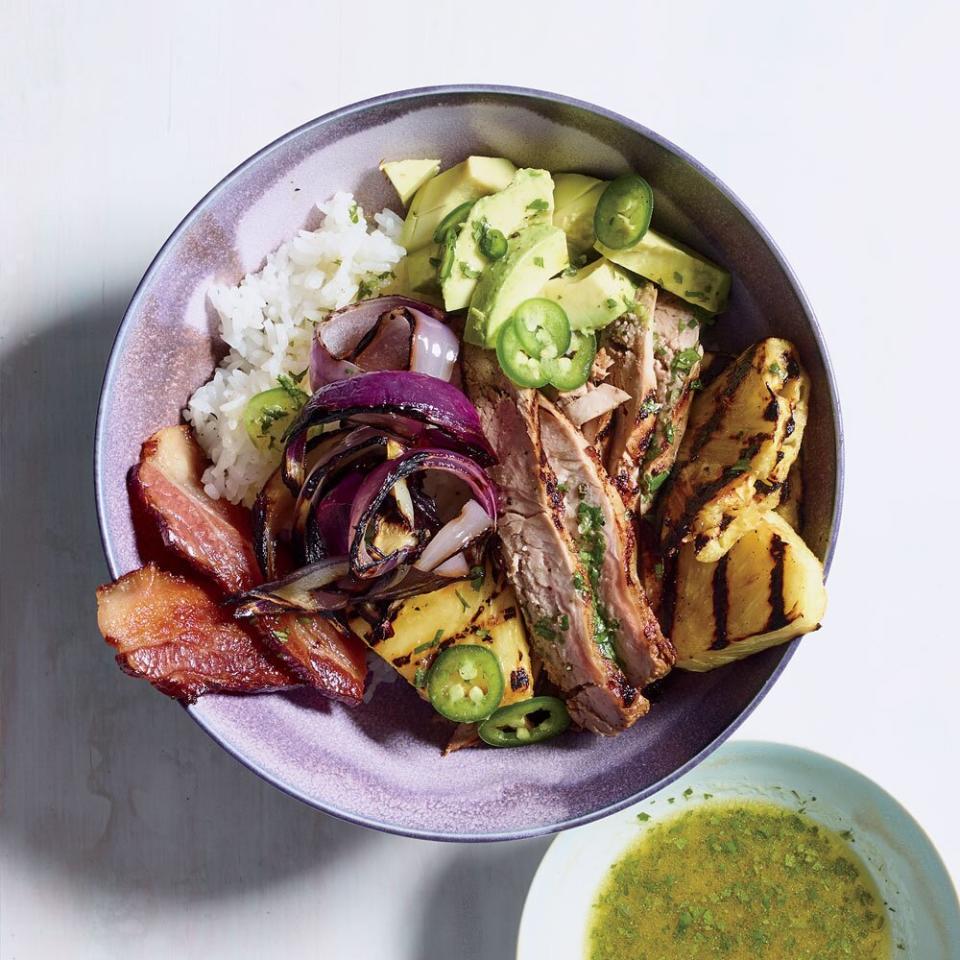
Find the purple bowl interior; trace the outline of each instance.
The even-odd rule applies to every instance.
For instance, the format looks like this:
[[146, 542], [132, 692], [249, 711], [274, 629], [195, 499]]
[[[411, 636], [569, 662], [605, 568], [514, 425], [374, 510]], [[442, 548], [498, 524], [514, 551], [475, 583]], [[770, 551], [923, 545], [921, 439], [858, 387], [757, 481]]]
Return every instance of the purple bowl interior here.
[[[841, 477], [839, 413], [826, 354], [811, 312], [782, 258], [744, 207], [703, 168], [648, 130], [597, 108], [547, 94], [504, 89], [450, 88], [395, 94], [338, 111], [294, 131], [241, 166], [197, 205], [160, 252], [129, 306], [106, 373], [97, 436], [98, 510], [108, 562], [115, 577], [140, 565], [124, 479], [145, 437], [176, 421], [190, 392], [209, 378], [220, 348], [206, 292], [212, 280], [235, 282], [300, 227], [316, 225], [315, 202], [341, 189], [355, 192], [368, 214], [386, 205], [403, 212], [377, 168], [379, 160], [430, 155], [450, 164], [472, 153], [508, 156], [517, 164], [610, 175], [632, 167], [655, 185], [655, 225], [725, 264], [735, 276], [731, 309], [712, 333], [717, 347], [734, 352], [756, 338], [774, 334], [794, 340], [814, 383], [811, 419], [804, 447], [806, 539], [826, 559], [837, 528]], [[207, 696], [189, 709], [194, 718], [230, 752], [279, 787], [329, 813], [396, 832], [445, 839], [500, 839], [548, 832], [595, 818], [655, 790], [715, 748], [758, 701], [792, 653], [787, 646], [706, 675], [675, 673], [667, 679], [648, 717], [614, 741], [571, 733], [544, 747], [522, 751], [468, 750], [443, 759], [439, 752], [448, 730], [403, 683], [381, 684], [366, 705], [352, 710], [306, 691], [253, 697]]]

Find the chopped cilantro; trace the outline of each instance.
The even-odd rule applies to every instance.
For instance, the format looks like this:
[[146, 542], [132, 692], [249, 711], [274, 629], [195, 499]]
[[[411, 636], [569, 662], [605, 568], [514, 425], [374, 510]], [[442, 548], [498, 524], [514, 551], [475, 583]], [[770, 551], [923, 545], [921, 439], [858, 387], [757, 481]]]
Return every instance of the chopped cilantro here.
[[674, 371], [687, 372], [701, 360], [701, 355], [699, 350], [695, 347], [691, 347], [678, 352], [674, 357], [671, 366]]
[[539, 212], [547, 210], [549, 207], [549, 203], [545, 200], [541, 198], [538, 198], [531, 201], [526, 208], [528, 210]]
[[674, 271], [673, 276], [674, 281], [678, 284], [682, 284], [684, 279], [682, 274], [678, 271]]
[[741, 458], [733, 465], [728, 468], [728, 472], [735, 475], [741, 474], [747, 471], [750, 466], [750, 459], [746, 458]]
[[485, 577], [485, 569], [481, 566], [472, 566], [469, 572], [472, 587], [475, 591], [479, 592], [484, 583]]
[[538, 267], [543, 268], [544, 266], [544, 261], [543, 257], [538, 256], [533, 258], [533, 264]]
[[443, 629], [438, 629], [436, 633], [432, 639], [421, 644], [415, 647], [412, 652], [415, 655], [430, 649], [438, 645], [443, 634]]
[[650, 495], [654, 494], [665, 482], [668, 476], [668, 470], [664, 472], [653, 474], [645, 478], [644, 484], [646, 492]]
[[658, 561], [654, 566], [654, 573], [657, 579], [662, 579], [664, 574], [664, 564], [662, 561]]
[[286, 643], [289, 638], [288, 632], [284, 630], [273, 630], [272, 633], [276, 640], [281, 643]]
[[460, 270], [464, 277], [471, 279], [476, 279], [480, 276], [482, 271], [471, 267], [465, 261], [460, 261], [459, 264]]
[[612, 298], [607, 298], [605, 301], [605, 306], [609, 309], [615, 309], [617, 305], [617, 301]]
[[638, 821], [643, 822], [648, 822], [651, 818], [650, 814], [642, 811], [636, 815]]
[[351, 223], [358, 224], [360, 219], [358, 203], [354, 201], [349, 208], [349, 216]]
[[534, 632], [545, 639], [552, 641], [556, 641], [557, 635], [550, 619], [546, 617], [542, 617], [534, 623]]
[[281, 374], [277, 376], [277, 381], [280, 386], [297, 405], [299, 407], [309, 399], [307, 394], [297, 386], [297, 382], [289, 374]]
[[463, 609], [465, 611], [470, 609], [470, 604], [462, 595], [459, 590], [455, 590], [455, 594], [460, 602]]
[[774, 362], [775, 363], [770, 364], [768, 368], [769, 372], [777, 377], [780, 373], [781, 369], [778, 363]]
[[421, 666], [416, 669], [414, 680], [415, 687], [422, 689], [426, 685], [428, 670]]
[[675, 437], [675, 431], [672, 423], [668, 422], [663, 429], [663, 435], [668, 445], [673, 444]]
[[654, 398], [650, 397], [643, 401], [638, 411], [640, 419], [644, 419], [649, 416], [657, 414], [662, 409], [662, 404], [656, 401]]

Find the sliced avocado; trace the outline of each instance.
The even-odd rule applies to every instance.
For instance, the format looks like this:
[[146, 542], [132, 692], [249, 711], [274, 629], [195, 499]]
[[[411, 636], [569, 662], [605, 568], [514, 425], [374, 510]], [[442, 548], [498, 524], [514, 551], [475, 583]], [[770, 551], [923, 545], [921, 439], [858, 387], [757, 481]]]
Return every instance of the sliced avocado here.
[[602, 257], [594, 263], [580, 269], [574, 274], [569, 276], [563, 275], [548, 282], [539, 295], [555, 302], [563, 308], [567, 315], [571, 328], [583, 330], [599, 330], [633, 307], [637, 286], [626, 272]]
[[530, 224], [551, 222], [553, 210], [553, 181], [548, 171], [535, 169], [520, 169], [507, 187], [497, 193], [479, 199], [472, 208], [455, 242], [453, 266], [448, 277], [441, 283], [445, 307], [449, 312], [467, 307], [481, 272], [492, 262], [481, 252], [480, 242], [484, 229], [496, 229], [508, 238]]
[[553, 223], [566, 233], [571, 256], [578, 257], [590, 252], [596, 241], [594, 230], [594, 214], [599, 198], [608, 182], [577, 174], [558, 174], [555, 178], [556, 185], [554, 195], [555, 210]]
[[438, 275], [437, 261], [442, 254], [441, 248], [437, 245], [431, 243], [408, 255], [403, 261], [406, 265], [409, 290], [414, 293], [428, 293], [439, 294], [440, 290]]
[[553, 175], [554, 181], [554, 201], [556, 209], [560, 210], [572, 203], [578, 198], [603, 181], [591, 176], [575, 173], [557, 173]]
[[437, 175], [440, 168], [440, 160], [424, 159], [408, 159], [399, 161], [383, 161], [380, 165], [380, 169], [395, 188], [402, 202], [406, 206], [417, 191], [423, 184]]
[[509, 240], [507, 252], [501, 259], [494, 262], [484, 271], [474, 291], [470, 304], [464, 338], [467, 342], [493, 348], [501, 325], [508, 320], [520, 303], [538, 294], [548, 280], [569, 265], [566, 238], [562, 230], [549, 224], [535, 224], [526, 227]]
[[398, 242], [410, 253], [432, 242], [434, 232], [444, 216], [463, 203], [500, 191], [508, 185], [517, 169], [508, 159], [472, 156], [464, 161], [426, 181], [413, 198]]
[[732, 280], [729, 273], [678, 242], [670, 240], [650, 229], [634, 247], [614, 251], [598, 242], [594, 248], [614, 263], [655, 283], [685, 300], [699, 306], [712, 313], [718, 313], [724, 309]]

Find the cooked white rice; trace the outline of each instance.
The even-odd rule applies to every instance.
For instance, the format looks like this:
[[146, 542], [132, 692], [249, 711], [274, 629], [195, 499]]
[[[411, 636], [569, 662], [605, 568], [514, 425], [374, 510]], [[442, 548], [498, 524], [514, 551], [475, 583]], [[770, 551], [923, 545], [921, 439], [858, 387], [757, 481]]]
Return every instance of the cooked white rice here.
[[210, 380], [193, 394], [183, 415], [213, 463], [202, 475], [206, 492], [215, 499], [220, 497], [249, 506], [280, 460], [276, 451], [261, 451], [251, 441], [242, 422], [243, 411], [253, 395], [277, 386], [279, 374], [299, 374], [308, 366], [313, 326], [333, 310], [354, 301], [362, 290], [367, 297], [392, 278], [393, 269], [406, 253], [396, 242], [403, 221], [389, 209], [374, 215], [376, 227], [370, 230], [362, 210], [349, 193], [337, 193], [329, 202], [317, 204], [325, 219], [317, 231], [303, 231], [269, 255], [262, 270], [246, 275], [237, 286], [214, 286], [208, 294], [221, 319], [220, 335], [230, 349]]

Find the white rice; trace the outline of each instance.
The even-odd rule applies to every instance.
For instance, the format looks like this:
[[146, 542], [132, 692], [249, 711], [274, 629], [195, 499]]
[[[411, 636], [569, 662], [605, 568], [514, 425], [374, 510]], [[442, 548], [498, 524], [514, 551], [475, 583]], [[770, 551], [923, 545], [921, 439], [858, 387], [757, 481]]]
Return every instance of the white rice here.
[[220, 497], [249, 506], [280, 460], [277, 450], [259, 450], [251, 441], [242, 422], [243, 409], [255, 394], [277, 386], [279, 374], [298, 374], [307, 368], [314, 325], [333, 310], [354, 301], [362, 288], [367, 297], [392, 278], [392, 270], [406, 253], [396, 242], [403, 221], [389, 209], [374, 215], [375, 229], [370, 229], [362, 211], [349, 193], [337, 193], [329, 202], [316, 204], [325, 217], [317, 231], [303, 231], [268, 256], [262, 270], [246, 275], [237, 286], [215, 285], [208, 294], [220, 317], [220, 335], [230, 349], [210, 380], [193, 394], [183, 414], [212, 462], [202, 477], [207, 494], [216, 499]]

